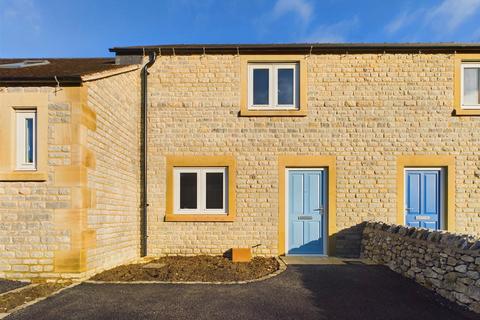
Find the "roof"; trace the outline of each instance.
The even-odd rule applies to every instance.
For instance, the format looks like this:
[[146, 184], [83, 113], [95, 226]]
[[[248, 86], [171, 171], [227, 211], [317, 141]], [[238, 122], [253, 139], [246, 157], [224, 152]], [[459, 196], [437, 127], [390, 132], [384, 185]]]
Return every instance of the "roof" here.
[[[61, 58], [21, 59], [0, 59], [0, 85], [25, 84], [50, 85], [56, 85], [58, 84], [68, 86], [80, 85], [84, 81], [86, 75], [109, 72], [120, 72], [133, 66], [117, 65], [114, 58]], [[19, 64], [26, 61], [31, 63], [35, 61], [42, 62], [35, 65], [21, 67], [7, 68], [1, 66], [9, 63]]]
[[167, 44], [159, 45], [119, 47], [109, 48], [110, 52], [114, 52], [118, 55], [135, 55], [148, 54], [152, 52], [160, 53], [165, 55], [186, 54], [199, 54], [208, 53], [212, 54], [259, 53], [310, 53], [314, 54], [327, 53], [374, 53], [378, 52], [399, 53], [427, 52], [438, 53], [469, 52], [480, 52], [480, 43], [288, 43], [286, 44]]

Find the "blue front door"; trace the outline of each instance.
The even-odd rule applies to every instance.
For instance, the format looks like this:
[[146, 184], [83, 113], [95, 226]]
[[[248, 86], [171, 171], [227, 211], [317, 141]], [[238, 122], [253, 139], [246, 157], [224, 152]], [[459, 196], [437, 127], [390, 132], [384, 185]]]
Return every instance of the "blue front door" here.
[[405, 204], [406, 226], [417, 227], [432, 229], [441, 229], [441, 223], [442, 190], [441, 185], [441, 170], [406, 170], [405, 179]]
[[322, 170], [289, 170], [288, 176], [288, 254], [325, 254], [324, 241], [326, 206], [325, 172]]

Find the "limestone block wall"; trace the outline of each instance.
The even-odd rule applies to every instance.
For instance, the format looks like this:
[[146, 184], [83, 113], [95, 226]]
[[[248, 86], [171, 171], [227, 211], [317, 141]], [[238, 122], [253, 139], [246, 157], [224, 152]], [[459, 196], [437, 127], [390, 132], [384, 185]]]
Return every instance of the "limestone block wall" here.
[[[82, 103], [82, 88], [18, 87], [2, 88], [0, 90], [0, 104], [2, 119], [2, 155], [0, 179], [0, 277], [31, 280], [42, 279], [58, 279], [78, 276], [75, 272], [82, 268], [82, 253], [80, 249], [90, 238], [91, 233], [83, 227], [81, 209], [88, 206], [87, 201], [88, 195], [82, 187], [82, 170], [86, 161], [80, 147], [82, 137], [92, 117]], [[14, 165], [8, 160], [13, 158], [14, 125], [11, 120], [16, 107], [37, 107], [38, 161], [38, 170], [34, 172], [19, 172], [14, 170]]]
[[452, 234], [446, 232], [412, 228], [381, 223], [370, 222], [365, 225], [362, 243], [362, 256], [379, 263], [387, 265], [390, 269], [416, 281], [422, 285], [436, 292], [442, 296], [467, 307], [480, 314], [480, 239], [475, 237]]
[[96, 130], [88, 132], [87, 143], [88, 148], [95, 156], [95, 167], [88, 170], [88, 187], [95, 193], [95, 204], [88, 212], [88, 227], [96, 231], [96, 246], [88, 250], [87, 262], [89, 273], [118, 265], [139, 257], [140, 231], [140, 112], [140, 74], [135, 71], [86, 83], [88, 90], [88, 105], [96, 114]]
[[[397, 157], [403, 155], [450, 155], [456, 158], [456, 232], [480, 234], [480, 138], [477, 133], [480, 126], [480, 117], [453, 117], [454, 54], [324, 54], [307, 57], [307, 83], [301, 87], [307, 91], [308, 108], [306, 117], [240, 117], [240, 57], [235, 55], [193, 55], [161, 56], [149, 71], [149, 192], [150, 196], [149, 221], [149, 254], [193, 254], [200, 253], [217, 254], [235, 246], [247, 246], [261, 244], [254, 252], [259, 255], [277, 255], [278, 231], [278, 157], [282, 155], [328, 155], [336, 157], [337, 177], [337, 251], [347, 253], [353, 248], [358, 251], [361, 228], [354, 227], [363, 221], [373, 219], [392, 223], [396, 222], [396, 169]], [[165, 155], [233, 155], [237, 162], [237, 216], [235, 222], [165, 222]]]
[[[139, 249], [139, 197], [140, 99], [139, 76], [137, 71], [93, 80], [79, 87], [30, 87], [0, 88], [0, 134], [2, 138], [0, 157], [0, 277], [38, 281], [71, 278], [83, 278], [99, 270], [120, 264], [138, 257]], [[14, 148], [14, 110], [18, 107], [37, 107], [38, 161], [38, 170], [33, 172], [18, 172], [12, 163]]]

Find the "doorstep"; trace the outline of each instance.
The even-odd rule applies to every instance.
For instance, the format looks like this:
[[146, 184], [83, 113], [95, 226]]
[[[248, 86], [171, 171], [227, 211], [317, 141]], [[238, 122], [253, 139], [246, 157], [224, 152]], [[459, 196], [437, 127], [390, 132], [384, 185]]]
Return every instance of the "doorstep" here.
[[318, 256], [281, 256], [280, 259], [287, 265], [374, 265], [375, 263], [365, 259], [342, 258], [338, 257]]

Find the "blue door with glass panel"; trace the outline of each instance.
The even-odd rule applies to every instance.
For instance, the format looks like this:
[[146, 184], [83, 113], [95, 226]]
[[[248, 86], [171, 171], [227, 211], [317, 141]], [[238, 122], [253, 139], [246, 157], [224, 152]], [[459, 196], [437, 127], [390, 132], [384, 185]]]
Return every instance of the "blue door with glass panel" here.
[[406, 218], [406, 226], [426, 228], [436, 230], [441, 228], [441, 209], [442, 203], [441, 170], [406, 170], [405, 177], [405, 212]]
[[326, 196], [325, 181], [326, 179], [324, 170], [288, 170], [288, 254], [326, 254], [324, 245], [326, 214], [326, 205], [325, 200]]

